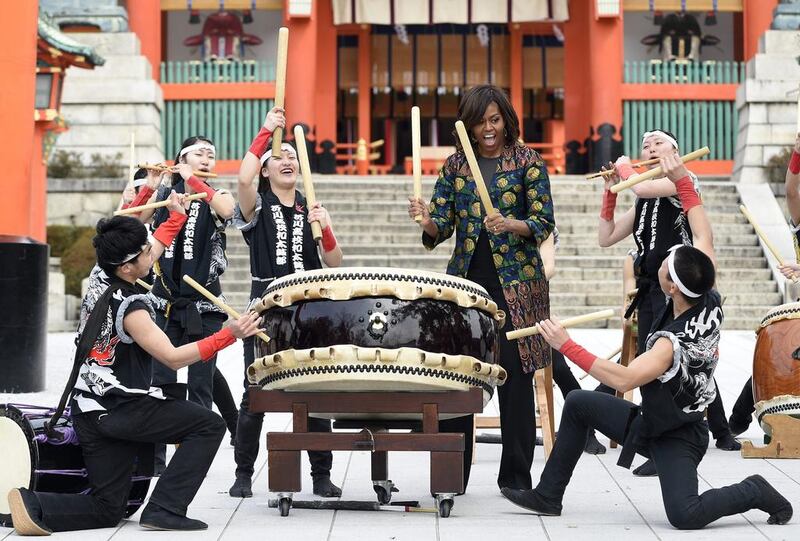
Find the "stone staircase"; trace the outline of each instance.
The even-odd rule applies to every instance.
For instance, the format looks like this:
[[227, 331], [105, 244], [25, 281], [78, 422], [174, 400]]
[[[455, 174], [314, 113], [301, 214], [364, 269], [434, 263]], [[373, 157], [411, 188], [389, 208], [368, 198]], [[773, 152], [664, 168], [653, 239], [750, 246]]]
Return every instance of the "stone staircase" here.
[[[453, 247], [452, 238], [431, 253], [422, 247], [419, 228], [406, 215], [406, 200], [412, 189], [410, 177], [400, 176], [375, 177], [317, 176], [314, 183], [317, 197], [330, 211], [338, 239], [344, 251], [344, 266], [384, 266], [444, 272]], [[634, 245], [631, 237], [611, 248], [599, 248], [596, 234], [602, 186], [574, 176], [559, 176], [552, 179], [552, 189], [560, 238], [556, 259], [557, 273], [551, 284], [552, 313], [562, 318], [607, 308], [620, 309], [622, 265], [624, 256]], [[714, 230], [719, 272], [718, 286], [726, 301], [726, 329], [753, 329], [768, 310], [781, 302], [778, 286], [773, 280], [752, 228], [738, 211], [739, 199], [734, 185], [724, 177], [706, 177], [701, 180], [704, 198]], [[249, 265], [247, 248], [239, 232], [228, 230], [229, 268], [223, 276], [223, 290], [231, 305], [240, 310], [247, 304], [249, 292]], [[629, 192], [619, 196], [618, 213], [633, 205], [633, 195]], [[423, 195], [429, 198], [434, 180], [428, 177], [423, 183]], [[620, 319], [616, 318], [594, 325], [619, 329]], [[219, 184], [235, 190], [235, 179], [220, 179]]]

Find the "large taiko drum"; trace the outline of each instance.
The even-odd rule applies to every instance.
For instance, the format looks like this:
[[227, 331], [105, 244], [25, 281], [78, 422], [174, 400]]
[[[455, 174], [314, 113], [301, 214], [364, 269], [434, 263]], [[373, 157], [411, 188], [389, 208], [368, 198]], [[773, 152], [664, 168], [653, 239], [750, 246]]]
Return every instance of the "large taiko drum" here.
[[765, 432], [769, 434], [769, 426], [761, 421], [765, 414], [787, 414], [800, 419], [800, 302], [781, 305], [773, 309], [764, 317], [758, 330], [753, 365], [753, 388], [756, 416]]
[[361, 267], [317, 270], [289, 275], [270, 284], [254, 308], [262, 315], [262, 326], [271, 338], [269, 343], [256, 341], [256, 360], [248, 369], [249, 382], [270, 390], [311, 391], [432, 391], [482, 389], [485, 403], [489, 401], [496, 386], [504, 382], [507, 373], [498, 365], [498, 334], [506, 318], [484, 289], [473, 282], [444, 274], [402, 269]]
[[[44, 425], [54, 413], [54, 409], [20, 404], [1, 404], [0, 409], [0, 448], [2, 452], [0, 463], [0, 525], [11, 526], [10, 511], [6, 496], [11, 489], [23, 487], [38, 491], [71, 494], [85, 493], [90, 490], [81, 448], [67, 411], [64, 418], [60, 419], [55, 428], [57, 437], [49, 437], [45, 430]], [[133, 475], [125, 517], [131, 516], [138, 510], [147, 494], [151, 477]]]

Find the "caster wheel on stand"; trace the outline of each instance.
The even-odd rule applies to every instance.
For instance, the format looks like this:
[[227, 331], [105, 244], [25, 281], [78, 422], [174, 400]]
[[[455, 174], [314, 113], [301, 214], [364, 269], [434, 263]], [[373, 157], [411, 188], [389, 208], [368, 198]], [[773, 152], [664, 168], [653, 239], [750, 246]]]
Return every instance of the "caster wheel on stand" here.
[[438, 494], [435, 496], [439, 514], [440, 518], [448, 518], [450, 514], [454, 502], [452, 494]]
[[291, 497], [280, 497], [278, 503], [278, 507], [280, 514], [280, 516], [284, 517], [288, 516], [291, 508], [292, 502]]
[[383, 481], [373, 481], [373, 488], [376, 494], [378, 502], [382, 505], [386, 505], [390, 503], [392, 498], [392, 493], [399, 492], [391, 480], [387, 480]]

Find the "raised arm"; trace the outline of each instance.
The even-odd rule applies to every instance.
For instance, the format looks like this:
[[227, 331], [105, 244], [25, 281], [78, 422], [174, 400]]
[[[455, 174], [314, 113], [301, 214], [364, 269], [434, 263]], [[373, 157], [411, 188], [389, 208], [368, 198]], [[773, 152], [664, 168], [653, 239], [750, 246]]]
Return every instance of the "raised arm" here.
[[609, 190], [613, 185], [619, 182], [621, 178], [626, 178], [634, 173], [629, 157], [621, 156], [614, 165], [615, 173], [606, 178], [598, 226], [598, 243], [600, 247], [609, 247], [632, 234], [635, 215], [635, 206], [628, 210], [619, 220], [615, 220], [615, 214], [617, 195]]
[[331, 267], [337, 267], [341, 265], [343, 257], [341, 248], [337, 241], [333, 231], [331, 220], [328, 211], [322, 206], [320, 202], [316, 202], [309, 212], [308, 219], [309, 223], [315, 221], [319, 222], [322, 232], [322, 238], [320, 244], [322, 259], [326, 266]]
[[688, 171], [676, 151], [660, 159], [660, 164], [669, 179], [675, 183], [677, 194], [688, 220], [692, 233], [692, 244], [708, 256], [716, 266], [716, 262], [713, 241], [713, 234], [711, 226], [700, 197], [697, 193]]
[[267, 146], [271, 136], [277, 127], [285, 128], [286, 122], [284, 109], [274, 106], [267, 114], [261, 129], [252, 142], [241, 163], [238, 178], [238, 203], [246, 223], [252, 220], [257, 198], [257, 178], [262, 167], [261, 160], [264, 154], [270, 150]]
[[447, 163], [440, 170], [439, 176], [435, 184], [430, 204], [426, 206], [424, 202], [420, 199], [409, 198], [408, 214], [412, 219], [417, 215], [422, 215], [422, 220], [419, 224], [423, 232], [422, 238], [424, 246], [430, 250], [451, 236], [455, 230], [454, 174], [448, 172]]

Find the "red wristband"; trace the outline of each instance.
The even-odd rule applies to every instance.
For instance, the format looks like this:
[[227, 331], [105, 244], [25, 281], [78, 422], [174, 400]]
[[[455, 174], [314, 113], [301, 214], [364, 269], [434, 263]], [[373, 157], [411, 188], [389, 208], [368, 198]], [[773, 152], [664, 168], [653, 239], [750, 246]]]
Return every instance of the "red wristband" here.
[[269, 131], [266, 127], [262, 127], [257, 135], [253, 140], [249, 148], [249, 152], [257, 156], [259, 159], [263, 156], [267, 149], [267, 142], [269, 138], [273, 132]]
[[597, 358], [597, 357], [589, 352], [581, 346], [576, 343], [570, 338], [568, 341], [563, 344], [559, 350], [563, 355], [583, 370], [588, 373]]
[[636, 173], [631, 164], [620, 164], [615, 166], [616, 171], [618, 175], [622, 180], [626, 180]]
[[800, 153], [793, 151], [789, 164], [788, 168], [791, 173], [796, 175], [796, 174], [800, 173]]
[[195, 192], [200, 193], [207, 193], [206, 203], [210, 203], [217, 192], [207, 184], [195, 176], [191, 176], [186, 182], [187, 185], [192, 188]]
[[326, 228], [322, 230], [322, 236], [321, 243], [324, 251], [329, 252], [333, 250], [337, 245], [337, 241], [335, 237], [330, 223]]
[[217, 352], [234, 343], [236, 339], [229, 327], [226, 327], [208, 337], [207, 337], [196, 342], [200, 353], [200, 358], [204, 361], [210, 360]]
[[123, 205], [122, 209], [126, 209], [132, 207], [141, 206], [147, 202], [154, 192], [154, 190], [148, 186], [144, 185], [140, 189], [136, 196], [131, 203]]
[[688, 214], [689, 210], [699, 205], [703, 205], [699, 196], [695, 190], [693, 181], [688, 175], [675, 182], [677, 194], [683, 208], [684, 212]]
[[174, 211], [169, 211], [169, 218], [158, 227], [153, 234], [153, 237], [166, 247], [170, 246], [187, 220], [187, 214]]
[[613, 221], [614, 217], [614, 212], [616, 205], [617, 195], [609, 190], [606, 190], [603, 196], [603, 200], [600, 215], [601, 219], [608, 221]]

